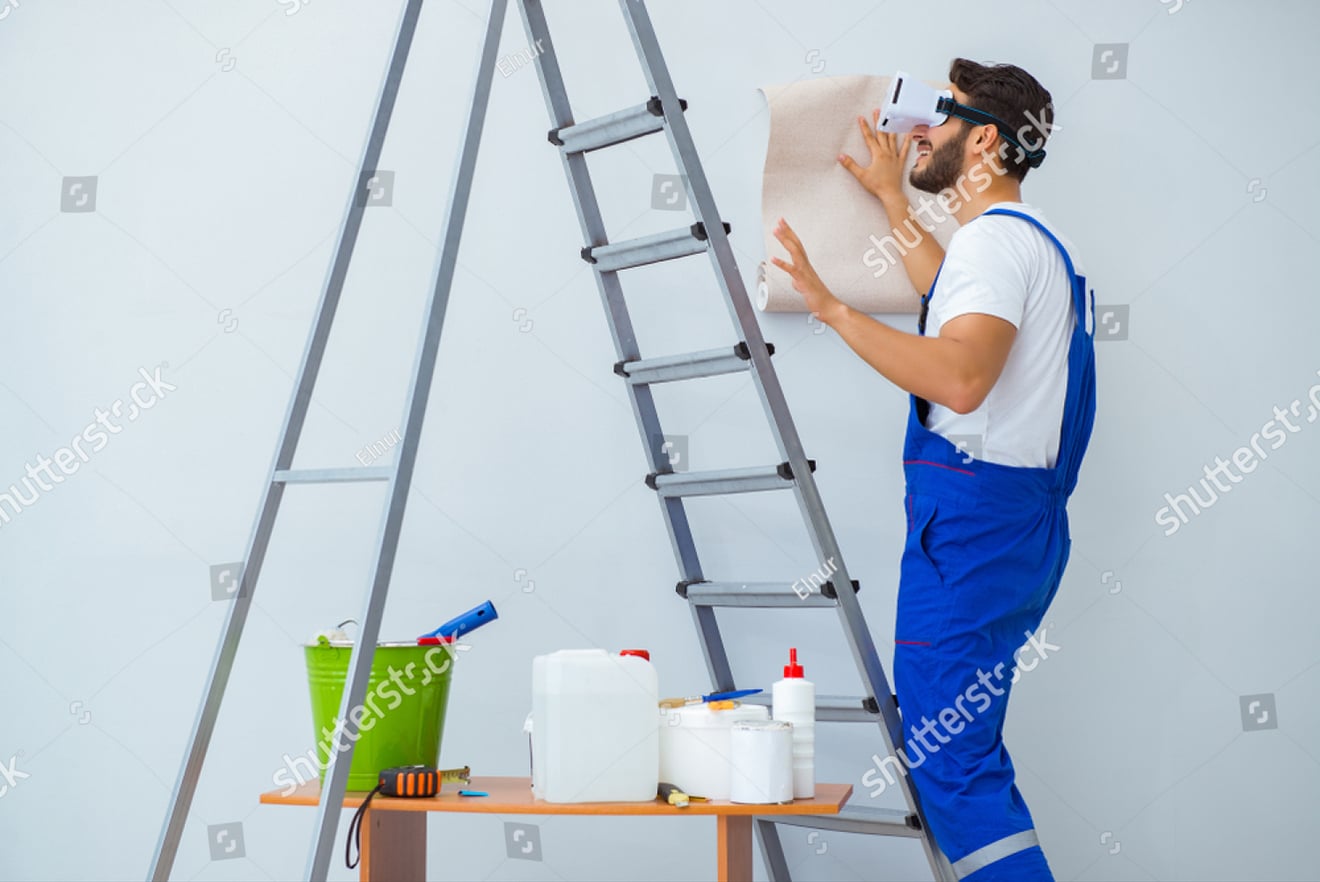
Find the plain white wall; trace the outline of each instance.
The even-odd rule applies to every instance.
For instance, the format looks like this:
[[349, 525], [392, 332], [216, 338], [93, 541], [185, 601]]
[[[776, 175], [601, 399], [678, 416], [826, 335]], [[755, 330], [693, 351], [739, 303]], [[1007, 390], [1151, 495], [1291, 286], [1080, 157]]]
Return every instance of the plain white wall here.
[[[1320, 770], [1314, 535], [1320, 504], [1319, 431], [1304, 420], [1320, 361], [1314, 267], [1320, 116], [1309, 94], [1320, 11], [1306, 0], [1052, 0], [912, 3], [656, 0], [651, 11], [745, 278], [761, 258], [758, 189], [769, 118], [757, 86], [815, 76], [907, 70], [938, 78], [954, 55], [1024, 65], [1054, 93], [1061, 130], [1024, 191], [1082, 250], [1101, 304], [1129, 307], [1100, 328], [1099, 419], [1072, 511], [1074, 557], [1045, 627], [1059, 651], [1018, 685], [1005, 739], [1059, 879], [1312, 879]], [[9, 0], [0, 7], [0, 299], [0, 490], [64, 445], [154, 368], [176, 388], [0, 529], [6, 612], [0, 619], [0, 879], [141, 878], [148, 865], [226, 607], [211, 598], [211, 566], [240, 560], [360, 152], [401, 4], [336, 0]], [[483, 774], [525, 774], [531, 657], [561, 647], [649, 647], [665, 694], [691, 694], [709, 685], [687, 608], [672, 592], [676, 573], [594, 287], [533, 71], [498, 75], [383, 635], [405, 640], [488, 597], [501, 619], [472, 637], [456, 673], [441, 761]], [[359, 614], [379, 513], [378, 487], [289, 491], [174, 873], [180, 879], [299, 878], [312, 832], [313, 810], [257, 806], [284, 756], [312, 746], [300, 643], [315, 630]], [[435, 0], [424, 13], [381, 167], [396, 172], [392, 206], [369, 209], [298, 464], [353, 466], [357, 450], [397, 429], [484, 15], [481, 0]], [[760, 316], [792, 410], [886, 665], [904, 519], [899, 455], [906, 398], [802, 314]], [[715, 852], [711, 821], [535, 819], [542, 861], [508, 858], [503, 817], [433, 818], [429, 865], [432, 879], [708, 878]], [[788, 494], [760, 494], [690, 506], [708, 578], [793, 579], [817, 567]], [[647, 94], [614, 2], [546, 3], [579, 120], [634, 104]], [[666, 433], [687, 436], [692, 469], [773, 462], [775, 452], [746, 377], [658, 390]], [[725, 615], [739, 680], [768, 687], [793, 644], [822, 692], [856, 693], [859, 685], [831, 611]], [[645, 354], [701, 349], [734, 341], [706, 260], [624, 275]], [[675, 171], [662, 139], [648, 138], [590, 160], [613, 239], [685, 224], [687, 215], [651, 209], [652, 175]], [[928, 879], [915, 844], [783, 828], [795, 879]], [[1300, 399], [1299, 430], [1209, 508], [1166, 537], [1156, 511]], [[832, 725], [819, 738], [818, 779], [852, 782], [860, 802], [897, 806], [893, 791], [872, 800], [861, 781], [880, 742], [873, 729]], [[96, 176], [95, 211], [61, 211], [64, 177]], [[244, 858], [212, 860], [209, 825], [240, 824]], [[526, 46], [519, 17], [510, 10], [502, 52]]]

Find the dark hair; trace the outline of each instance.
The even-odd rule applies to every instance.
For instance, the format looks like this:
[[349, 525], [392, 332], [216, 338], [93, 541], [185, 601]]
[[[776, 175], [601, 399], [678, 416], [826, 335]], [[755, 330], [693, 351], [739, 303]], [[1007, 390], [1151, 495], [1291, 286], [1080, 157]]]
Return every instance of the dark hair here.
[[984, 65], [962, 58], [955, 58], [951, 65], [948, 79], [967, 96], [967, 104], [1003, 120], [1011, 129], [1000, 134], [1007, 136], [1001, 156], [1007, 173], [1019, 181], [1024, 179], [1030, 167], [1021, 151], [1008, 142], [1008, 138], [1017, 139], [1027, 151], [1043, 146], [1052, 128], [1053, 110], [1051, 94], [1033, 77], [1023, 69], [1009, 64]]

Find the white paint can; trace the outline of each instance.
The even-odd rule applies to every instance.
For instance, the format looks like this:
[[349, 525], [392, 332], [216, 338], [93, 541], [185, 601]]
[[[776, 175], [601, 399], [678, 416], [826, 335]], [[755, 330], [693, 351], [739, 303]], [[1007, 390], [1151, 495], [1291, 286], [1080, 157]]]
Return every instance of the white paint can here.
[[792, 724], [786, 721], [766, 720], [762, 721], [745, 721], [734, 723], [730, 735], [730, 751], [732, 759], [730, 800], [735, 803], [756, 804], [789, 803], [794, 799], [792, 740]]

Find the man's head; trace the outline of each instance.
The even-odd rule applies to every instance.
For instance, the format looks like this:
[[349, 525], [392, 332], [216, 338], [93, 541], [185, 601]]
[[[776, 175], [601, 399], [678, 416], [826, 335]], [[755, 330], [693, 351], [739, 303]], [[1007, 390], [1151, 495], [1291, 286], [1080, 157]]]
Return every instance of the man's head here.
[[1029, 151], [1043, 146], [1050, 132], [1053, 120], [1052, 96], [1036, 79], [1019, 67], [1005, 64], [985, 66], [959, 57], [952, 62], [949, 74], [953, 100], [989, 114], [1003, 121], [1011, 130], [1000, 133], [998, 124], [978, 125], [952, 115], [940, 126], [918, 126], [911, 131], [918, 150], [918, 160], [910, 177], [912, 185], [921, 190], [934, 193], [951, 187], [988, 153], [992, 158], [991, 168], [1002, 168], [1013, 180], [1022, 181], [1030, 167], [1024, 152], [1007, 139], [1015, 140]]

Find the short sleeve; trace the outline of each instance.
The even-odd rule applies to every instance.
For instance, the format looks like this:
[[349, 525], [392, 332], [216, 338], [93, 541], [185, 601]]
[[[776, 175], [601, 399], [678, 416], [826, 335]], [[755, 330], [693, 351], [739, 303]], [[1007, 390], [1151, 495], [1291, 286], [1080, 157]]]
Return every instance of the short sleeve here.
[[960, 229], [949, 246], [930, 308], [938, 315], [941, 325], [965, 314], [978, 313], [996, 316], [1020, 328], [1024, 313], [1029, 285], [1028, 270], [1019, 230], [987, 218]]

